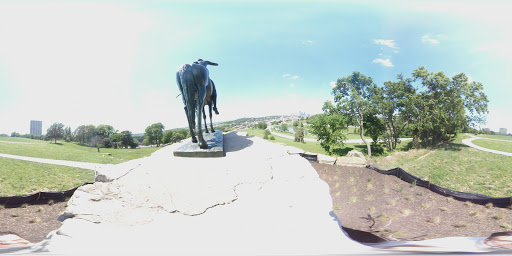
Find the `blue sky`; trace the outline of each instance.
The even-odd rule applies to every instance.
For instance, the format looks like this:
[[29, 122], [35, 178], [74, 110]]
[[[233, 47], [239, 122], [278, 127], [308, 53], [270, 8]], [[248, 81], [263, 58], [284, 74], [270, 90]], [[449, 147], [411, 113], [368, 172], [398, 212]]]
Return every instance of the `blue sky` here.
[[181, 2], [176, 1], [0, 1], [0, 133], [28, 133], [30, 120], [42, 120], [44, 131], [52, 122], [60, 122], [73, 129], [83, 124], [111, 124], [116, 129], [139, 133], [152, 123], [161, 122], [167, 129], [186, 126], [186, 119], [174, 74], [181, 64], [190, 63], [199, 58], [216, 62], [220, 65], [208, 68], [217, 88], [219, 114], [213, 121], [226, 121], [238, 118], [297, 113], [301, 111], [312, 114], [320, 113], [323, 102], [331, 99], [332, 82], [357, 70], [372, 78], [381, 87], [385, 81], [395, 81], [398, 73], [408, 77], [414, 69], [424, 65], [431, 72], [443, 71], [449, 77], [462, 72], [475, 81], [481, 82], [490, 101], [488, 123], [482, 126], [497, 130], [502, 127], [512, 131], [511, 102], [512, 87], [507, 75], [512, 69], [512, 31], [511, 2], [500, 1], [242, 1]]

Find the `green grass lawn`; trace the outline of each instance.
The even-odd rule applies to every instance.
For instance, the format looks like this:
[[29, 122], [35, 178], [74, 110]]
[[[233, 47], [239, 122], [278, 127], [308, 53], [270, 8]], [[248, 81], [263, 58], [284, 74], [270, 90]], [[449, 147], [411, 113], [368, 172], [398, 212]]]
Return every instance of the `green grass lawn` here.
[[481, 139], [477, 139], [472, 141], [473, 144], [486, 148], [500, 151], [512, 153], [512, 140], [508, 141], [501, 141], [491, 140]]
[[470, 137], [466, 135], [460, 134], [451, 142], [433, 151], [429, 149], [411, 150], [407, 153], [403, 152], [396, 153], [391, 157], [382, 157], [373, 159], [380, 168], [387, 169], [400, 167], [412, 174], [442, 187], [458, 191], [476, 193], [498, 197], [508, 197], [512, 196], [512, 157], [490, 153], [474, 149], [462, 144], [461, 140]]
[[33, 162], [4, 158], [0, 157], [0, 196], [10, 196], [31, 194], [35, 192], [44, 191], [62, 191], [70, 189], [80, 185], [86, 182], [94, 182], [94, 171], [71, 167], [37, 163]]
[[[98, 153], [96, 148], [78, 145], [72, 142], [66, 142], [60, 141], [56, 144], [48, 141], [44, 141], [21, 138], [0, 137], [0, 153], [32, 157], [60, 160], [64, 160], [108, 164], [115, 164], [130, 160], [148, 156], [160, 148], [121, 149], [105, 148], [100, 148], [100, 153]], [[105, 156], [101, 153], [111, 153], [111, 156]], [[6, 142], [22, 142], [20, 143], [4, 143]]]
[[477, 135], [477, 137], [492, 139], [507, 140], [512, 141], [512, 136], [498, 135]]

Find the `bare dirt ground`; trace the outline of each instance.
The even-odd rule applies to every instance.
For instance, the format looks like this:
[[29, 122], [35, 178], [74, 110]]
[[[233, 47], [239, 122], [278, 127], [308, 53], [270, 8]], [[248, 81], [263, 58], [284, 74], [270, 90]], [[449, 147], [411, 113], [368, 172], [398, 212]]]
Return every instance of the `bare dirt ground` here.
[[36, 204], [9, 205], [1, 206], [0, 211], [0, 234], [14, 234], [33, 243], [41, 241], [52, 231], [57, 229], [61, 226], [61, 222], [57, 218], [65, 211], [67, 199], [60, 201], [42, 201]]
[[495, 232], [512, 231], [512, 208], [498, 208], [491, 205], [479, 205], [455, 200], [403, 181], [394, 176], [381, 174], [366, 168], [341, 166], [311, 163], [318, 173], [322, 180], [328, 183], [333, 201], [333, 210], [340, 220], [345, 230], [353, 239], [362, 242], [376, 242], [384, 240], [420, 240], [453, 236], [486, 237]]

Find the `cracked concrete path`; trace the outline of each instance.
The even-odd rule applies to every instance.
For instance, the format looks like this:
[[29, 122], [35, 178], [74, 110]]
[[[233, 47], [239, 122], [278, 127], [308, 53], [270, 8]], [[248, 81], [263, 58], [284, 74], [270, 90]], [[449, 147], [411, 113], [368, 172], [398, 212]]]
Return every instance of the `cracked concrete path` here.
[[265, 255], [358, 254], [375, 253], [375, 249], [364, 246], [348, 238], [340, 227], [339, 221], [333, 213], [328, 185], [319, 178], [317, 173], [306, 160], [297, 155], [289, 155], [284, 146], [266, 141], [257, 137], [243, 137], [233, 132], [224, 135], [225, 158], [190, 158], [174, 157], [172, 151], [182, 143], [168, 146], [154, 153], [125, 174], [108, 182], [99, 182], [79, 188], [68, 203], [68, 207], [62, 216], [63, 226], [50, 234], [47, 239], [19, 253], [62, 254], [66, 255], [117, 254], [238, 255]]
[[[463, 138], [462, 143], [468, 146], [479, 150], [488, 152], [492, 153], [497, 154], [508, 156], [512, 156], [512, 153], [495, 150], [486, 148], [473, 144], [472, 141], [478, 139], [486, 139], [488, 138], [485, 138], [477, 137], [473, 135], [469, 134], [465, 134], [470, 136], [473, 138], [464, 139]], [[498, 139], [488, 139], [489, 140], [496, 140]], [[497, 140], [499, 141], [503, 141], [505, 140]], [[511, 141], [506, 141], [509, 142]]]

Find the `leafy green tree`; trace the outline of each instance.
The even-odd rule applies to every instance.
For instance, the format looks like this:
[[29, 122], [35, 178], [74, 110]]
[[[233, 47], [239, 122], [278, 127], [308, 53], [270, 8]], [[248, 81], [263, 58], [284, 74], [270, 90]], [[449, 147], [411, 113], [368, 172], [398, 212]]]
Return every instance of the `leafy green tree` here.
[[382, 123], [385, 127], [384, 139], [384, 143], [389, 150], [395, 150], [400, 137], [411, 119], [411, 115], [405, 110], [408, 105], [410, 105], [415, 94], [415, 90], [411, 83], [410, 79], [404, 79], [402, 75], [397, 75], [398, 82], [393, 82], [391, 81], [385, 82], [383, 88], [373, 88], [372, 96], [371, 100], [374, 105], [374, 114], [377, 114], [383, 118], [381, 123], [370, 122], [369, 126], [373, 124], [378, 125], [372, 129], [372, 133], [381, 130], [379, 125]]
[[165, 131], [164, 131], [162, 139], [162, 144], [164, 144], [171, 143], [171, 139], [174, 132], [171, 130], [167, 130]]
[[12, 132], [11, 135], [11, 137], [20, 137], [20, 134], [16, 132]]
[[326, 113], [322, 114], [315, 115], [309, 118], [308, 121], [311, 125], [310, 130], [311, 133], [316, 135], [321, 146], [328, 153], [332, 154], [339, 148], [343, 147], [343, 142], [346, 138], [343, 131], [347, 126], [347, 122], [346, 117], [342, 115], [335, 112], [328, 112], [335, 107], [329, 102], [325, 102], [323, 108]]
[[113, 148], [118, 149], [116, 148], [122, 147], [122, 142], [121, 144], [122, 138], [122, 134], [118, 133], [115, 133], [110, 136], [110, 140]]
[[64, 129], [64, 134], [63, 136], [66, 142], [68, 142], [73, 141], [74, 137], [73, 139], [73, 134], [71, 130], [71, 126], [70, 128], [69, 126]]
[[131, 147], [132, 148], [136, 148], [138, 145], [134, 141], [132, 133], [130, 131], [126, 130], [121, 132], [121, 145], [125, 148]]
[[180, 141], [186, 138], [187, 137], [178, 131], [176, 132], [174, 132], [171, 137], [171, 141], [169, 142], [174, 143], [175, 143]]
[[282, 123], [280, 127], [281, 132], [282, 131], [286, 131], [284, 132], [288, 131], [288, 125], [286, 123]]
[[90, 139], [89, 144], [90, 146], [98, 148], [97, 149], [98, 153], [100, 153], [100, 147], [103, 143], [104, 138], [100, 135], [95, 135], [94, 137]]
[[118, 132], [110, 125], [105, 125], [101, 124], [103, 125], [99, 125], [96, 127], [96, 131], [97, 135], [98, 135], [104, 138], [108, 138], [113, 134]]
[[260, 122], [256, 124], [256, 128], [259, 129], [263, 129], [261, 130], [267, 129], [267, 123], [265, 122]]
[[150, 143], [152, 144], [156, 144], [158, 148], [162, 142], [164, 127], [161, 123], [156, 123], [147, 127], [145, 131], [145, 136]]
[[47, 130], [47, 135], [46, 133], [47, 138], [56, 140], [55, 141], [55, 145], [57, 143], [57, 139], [62, 138], [63, 138], [64, 134], [64, 125], [61, 123], [53, 123]]
[[304, 130], [301, 128], [296, 128], [295, 137], [294, 135], [294, 140], [295, 142], [299, 142], [304, 143]]
[[335, 106], [329, 111], [337, 112], [348, 117], [349, 121], [354, 122], [359, 126], [361, 138], [367, 147], [368, 153], [368, 158], [371, 158], [371, 147], [369, 142], [364, 138], [364, 118], [373, 112], [371, 101], [372, 92], [376, 91], [376, 86], [371, 77], [368, 77], [358, 71], [354, 71], [351, 75], [338, 79], [336, 85], [333, 89], [332, 93], [334, 97]]
[[487, 108], [488, 98], [483, 92], [483, 84], [476, 82], [469, 83], [467, 77], [462, 73], [456, 75], [451, 79], [442, 72], [430, 73], [423, 66], [413, 71], [412, 77], [412, 81], [420, 81], [422, 85], [408, 107], [407, 112], [411, 114], [411, 125], [415, 137], [416, 147], [421, 140], [424, 146], [428, 147], [450, 139], [450, 137], [456, 135], [466, 125], [473, 126], [478, 123], [483, 123], [488, 112]]
[[299, 121], [293, 121], [292, 125], [295, 127], [298, 127], [299, 125]]

